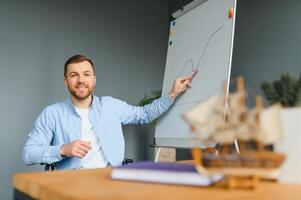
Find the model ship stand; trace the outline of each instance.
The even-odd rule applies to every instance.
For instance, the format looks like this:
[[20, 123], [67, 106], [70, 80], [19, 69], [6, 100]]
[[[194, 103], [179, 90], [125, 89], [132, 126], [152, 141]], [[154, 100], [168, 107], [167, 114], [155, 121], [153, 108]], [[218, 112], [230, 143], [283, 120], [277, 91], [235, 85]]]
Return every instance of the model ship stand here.
[[[281, 133], [280, 128], [276, 126], [276, 129], [265, 129], [260, 126], [263, 121], [261, 119], [265, 116], [262, 116], [263, 111], [267, 110], [269, 111], [264, 113], [269, 122], [264, 124], [281, 124], [278, 120], [278, 118], [273, 117], [280, 110], [279, 105], [270, 109], [264, 109], [262, 97], [258, 96], [256, 98], [256, 107], [252, 110], [248, 110], [245, 104], [245, 99], [244, 82], [242, 77], [237, 78], [237, 93], [239, 98], [235, 105], [238, 111], [234, 115], [239, 113], [238, 118], [244, 129], [239, 129], [239, 125], [236, 124], [237, 129], [233, 130], [233, 132], [240, 132], [237, 130], [248, 130], [244, 127], [250, 128], [248, 129], [249, 137], [239, 137], [239, 133], [235, 134], [239, 142], [239, 153], [233, 145], [233, 142], [225, 141], [220, 137], [216, 137], [221, 146], [219, 150], [215, 148], [208, 148], [204, 150], [197, 148], [192, 148], [192, 156], [198, 172], [209, 175], [218, 174], [226, 175], [223, 183], [228, 189], [241, 188], [255, 189], [258, 185], [260, 179], [273, 179], [275, 180], [278, 175], [278, 169], [284, 160], [285, 156], [283, 154], [274, 152], [271, 150], [267, 151], [265, 146], [275, 142], [276, 138], [279, 139]], [[184, 114], [184, 119], [190, 125], [192, 132], [196, 132], [201, 129], [208, 130], [206, 121], [196, 120], [206, 118], [202, 114], [204, 109], [204, 105], [201, 109], [190, 112], [190, 111]], [[226, 119], [232, 117], [227, 115], [224, 121], [232, 126], [231, 119]], [[231, 129], [226, 130], [218, 128], [219, 131], [213, 131], [215, 135]], [[212, 117], [207, 120], [214, 121], [216, 116], [208, 115]], [[270, 134], [278, 134], [278, 136], [266, 136]], [[258, 136], [258, 134], [262, 134], [263, 136]]]
[[220, 184], [228, 189], [246, 188], [244, 189], [255, 189], [258, 185], [259, 180], [260, 176], [265, 174], [265, 171], [253, 169], [225, 168], [212, 168], [208, 169], [203, 166], [202, 159], [198, 159], [202, 157], [203, 152], [201, 149], [197, 148], [193, 148], [192, 153], [196, 167], [196, 168], [199, 173], [208, 175], [221, 174], [225, 175], [225, 180]]

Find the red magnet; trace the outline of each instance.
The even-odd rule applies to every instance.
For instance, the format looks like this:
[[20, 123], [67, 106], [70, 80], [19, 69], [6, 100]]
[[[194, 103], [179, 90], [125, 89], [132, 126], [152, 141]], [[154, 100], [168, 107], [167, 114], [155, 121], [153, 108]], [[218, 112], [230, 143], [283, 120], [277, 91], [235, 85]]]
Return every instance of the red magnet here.
[[230, 8], [228, 11], [228, 18], [232, 19], [234, 16], [234, 12], [233, 8]]

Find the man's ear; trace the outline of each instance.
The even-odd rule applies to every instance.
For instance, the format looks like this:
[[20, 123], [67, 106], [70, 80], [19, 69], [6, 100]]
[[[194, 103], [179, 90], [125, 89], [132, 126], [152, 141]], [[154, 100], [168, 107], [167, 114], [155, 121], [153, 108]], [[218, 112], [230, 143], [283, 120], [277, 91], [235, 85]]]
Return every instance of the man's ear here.
[[64, 78], [64, 83], [67, 88], [67, 81], [65, 76]]

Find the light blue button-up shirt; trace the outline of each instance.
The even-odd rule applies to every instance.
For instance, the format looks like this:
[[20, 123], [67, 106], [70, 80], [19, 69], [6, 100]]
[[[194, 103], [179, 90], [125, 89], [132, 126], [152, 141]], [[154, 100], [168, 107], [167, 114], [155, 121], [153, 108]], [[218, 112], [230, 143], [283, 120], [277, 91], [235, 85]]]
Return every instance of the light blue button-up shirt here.
[[[23, 160], [27, 165], [42, 163], [50, 164], [55, 163], [56, 169], [77, 169], [81, 167], [80, 158], [74, 157], [62, 157], [60, 154], [60, 149], [63, 144], [70, 143], [75, 140], [81, 139], [81, 119], [77, 112], [69, 96], [65, 101], [53, 104], [45, 108], [36, 120], [33, 128], [29, 135], [23, 150]], [[121, 165], [124, 158], [125, 148], [124, 137], [122, 131], [122, 125], [127, 124], [142, 124], [149, 123], [158, 117], [168, 109], [172, 105], [173, 101], [169, 96], [162, 97], [143, 107], [129, 105], [125, 102], [108, 96], [102, 97], [98, 97], [94, 95], [89, 111], [89, 120], [100, 142], [104, 154], [110, 164], [114, 166]]]

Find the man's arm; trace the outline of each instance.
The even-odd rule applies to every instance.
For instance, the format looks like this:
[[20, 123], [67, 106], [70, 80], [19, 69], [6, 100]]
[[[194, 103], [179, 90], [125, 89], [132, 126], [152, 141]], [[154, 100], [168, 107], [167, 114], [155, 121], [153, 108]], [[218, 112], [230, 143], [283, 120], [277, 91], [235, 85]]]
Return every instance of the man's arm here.
[[45, 163], [49, 164], [60, 161], [62, 158], [60, 152], [61, 145], [51, 146], [51, 142], [53, 138], [54, 133], [52, 127], [54, 127], [54, 122], [50, 113], [49, 109], [45, 108], [39, 116], [35, 122], [34, 126], [31, 132], [29, 133], [29, 137], [26, 142], [23, 151], [23, 162], [29, 165], [34, 164]]
[[137, 124], [142, 124], [149, 123], [158, 117], [165, 112], [166, 112], [178, 95], [185, 91], [188, 86], [189, 88], [190, 84], [191, 78], [190, 76], [188, 77], [182, 77], [175, 80], [171, 89], [168, 95], [155, 100], [153, 102], [142, 107], [138, 106], [133, 106], [126, 103], [127, 102], [119, 101], [117, 103], [117, 113], [119, 113], [119, 117], [120, 121], [124, 124], [130, 124], [128, 123]]

